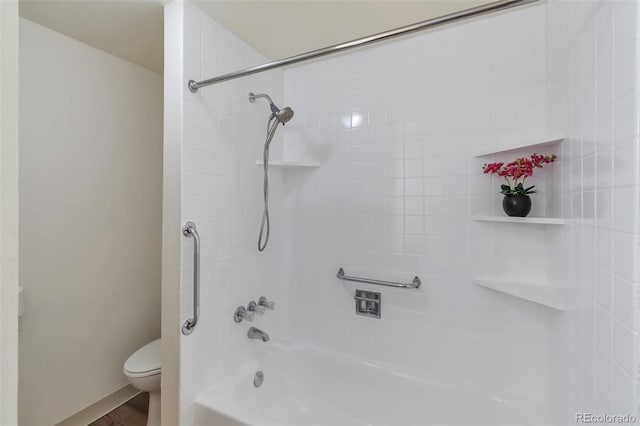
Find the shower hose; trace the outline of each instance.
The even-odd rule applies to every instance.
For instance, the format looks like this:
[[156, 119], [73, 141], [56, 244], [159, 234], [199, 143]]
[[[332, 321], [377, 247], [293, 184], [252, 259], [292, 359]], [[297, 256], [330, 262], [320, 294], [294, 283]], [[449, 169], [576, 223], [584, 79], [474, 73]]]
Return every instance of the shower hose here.
[[269, 119], [267, 125], [267, 131], [263, 154], [264, 176], [263, 192], [264, 198], [264, 207], [260, 230], [258, 241], [258, 249], [261, 253], [265, 249], [269, 240], [270, 230], [270, 224], [268, 207], [269, 187], [268, 171], [269, 163], [269, 146], [275, 134], [279, 122], [274, 113]]

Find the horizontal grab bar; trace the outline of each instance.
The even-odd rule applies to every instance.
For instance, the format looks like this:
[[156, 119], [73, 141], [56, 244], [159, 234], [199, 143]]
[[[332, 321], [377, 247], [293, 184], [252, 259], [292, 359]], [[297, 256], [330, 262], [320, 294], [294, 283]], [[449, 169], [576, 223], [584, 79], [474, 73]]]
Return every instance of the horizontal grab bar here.
[[363, 283], [401, 288], [419, 288], [421, 284], [421, 279], [416, 275], [411, 283], [402, 283], [364, 278], [353, 277], [345, 275], [343, 268], [340, 268], [336, 276], [340, 280], [350, 281]]

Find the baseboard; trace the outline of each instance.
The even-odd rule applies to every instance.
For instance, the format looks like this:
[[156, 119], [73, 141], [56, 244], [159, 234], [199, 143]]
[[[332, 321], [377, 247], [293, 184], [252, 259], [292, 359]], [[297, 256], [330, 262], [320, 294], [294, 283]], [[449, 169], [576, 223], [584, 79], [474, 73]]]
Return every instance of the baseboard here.
[[133, 398], [141, 392], [133, 387], [133, 386], [129, 384], [124, 387], [116, 391], [82, 410], [68, 418], [54, 425], [55, 426], [86, 426], [102, 417], [116, 408]]

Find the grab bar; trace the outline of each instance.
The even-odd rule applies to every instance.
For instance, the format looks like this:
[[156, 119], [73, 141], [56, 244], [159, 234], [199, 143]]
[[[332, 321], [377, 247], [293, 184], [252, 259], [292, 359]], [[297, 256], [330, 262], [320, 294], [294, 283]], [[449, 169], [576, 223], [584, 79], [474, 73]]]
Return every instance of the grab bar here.
[[185, 321], [182, 326], [182, 333], [185, 335], [190, 335], [198, 322], [199, 314], [199, 300], [200, 278], [200, 239], [194, 222], [187, 222], [182, 229], [182, 232], [185, 237], [193, 237], [194, 241], [194, 256], [193, 267], [194, 271], [193, 296], [193, 316]]
[[341, 280], [357, 282], [377, 285], [394, 287], [399, 288], [411, 288], [415, 289], [420, 287], [421, 281], [419, 277], [415, 276], [412, 283], [400, 283], [388, 281], [377, 280], [365, 278], [360, 278], [348, 276], [345, 275], [343, 268], [340, 268], [336, 275], [337, 278]]

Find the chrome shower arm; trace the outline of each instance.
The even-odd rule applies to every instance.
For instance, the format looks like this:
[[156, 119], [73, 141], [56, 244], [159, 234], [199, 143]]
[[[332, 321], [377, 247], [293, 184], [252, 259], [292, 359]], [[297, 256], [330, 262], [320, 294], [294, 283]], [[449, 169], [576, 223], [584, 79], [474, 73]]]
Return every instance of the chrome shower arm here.
[[249, 101], [255, 104], [255, 100], [259, 98], [265, 98], [269, 103], [272, 114], [272, 117], [277, 117], [279, 112], [280, 112], [280, 108], [277, 107], [272, 100], [269, 95], [265, 94], [255, 94], [252, 92], [249, 93]]
[[274, 105], [274, 103], [268, 94], [257, 94], [257, 95], [252, 92], [250, 92], [249, 95], [249, 101], [252, 103], [254, 103], [256, 99], [261, 98], [266, 98], [271, 105]]

